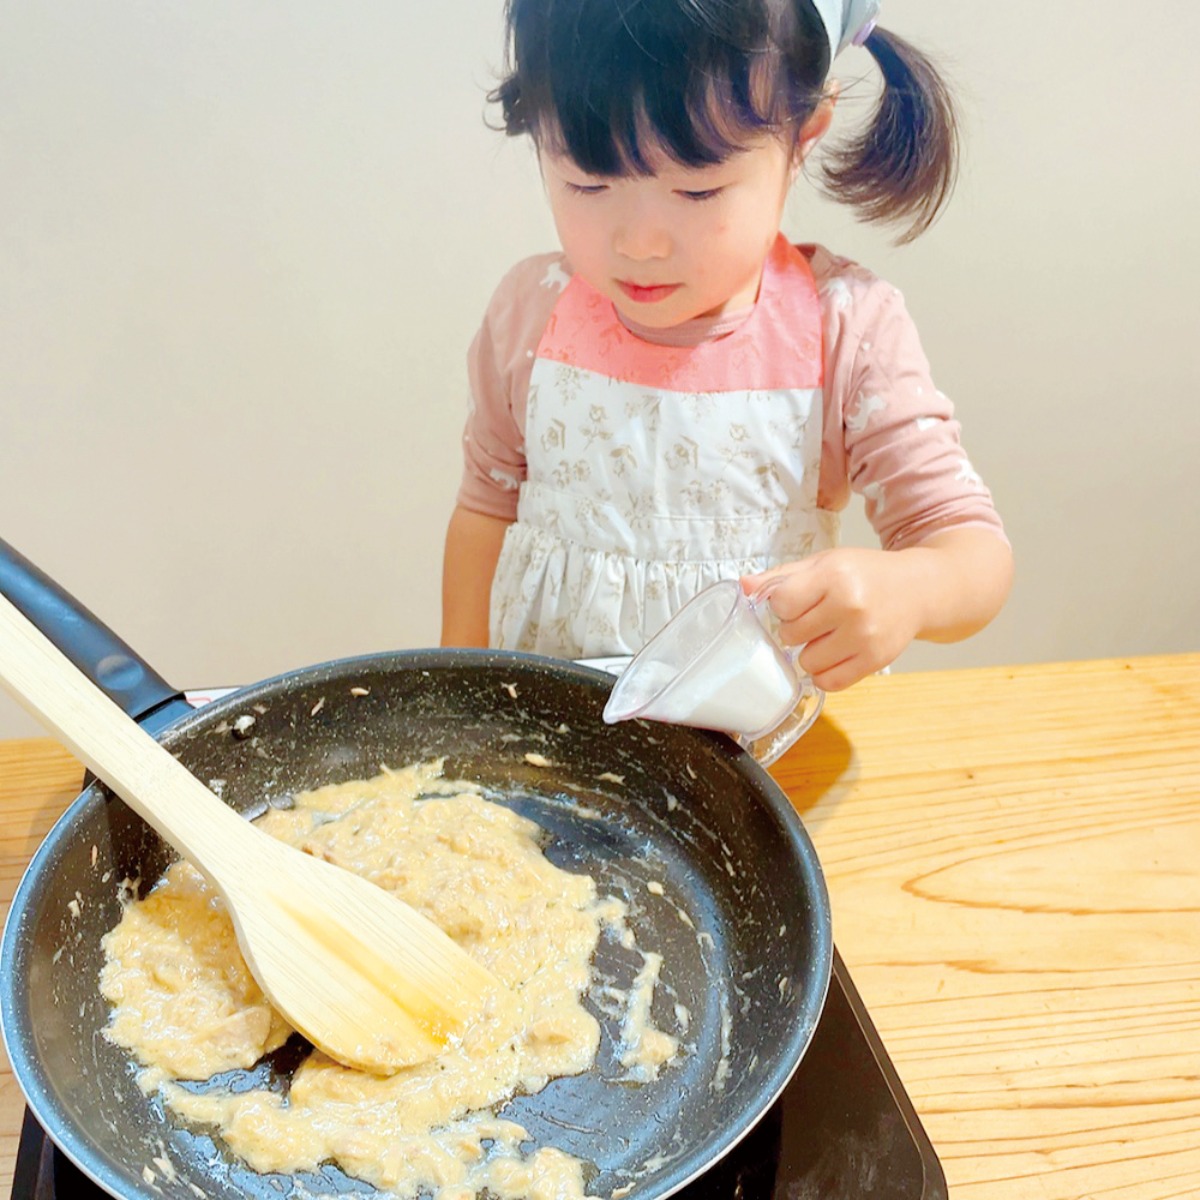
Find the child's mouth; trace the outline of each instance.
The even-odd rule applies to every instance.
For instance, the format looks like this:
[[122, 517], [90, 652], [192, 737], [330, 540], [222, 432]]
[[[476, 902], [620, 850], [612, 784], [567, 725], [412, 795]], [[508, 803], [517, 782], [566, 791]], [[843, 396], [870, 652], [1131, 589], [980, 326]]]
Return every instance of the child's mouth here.
[[624, 294], [637, 303], [650, 304], [663, 300], [678, 290], [681, 284], [667, 284], [643, 286], [626, 281], [618, 280], [617, 283]]

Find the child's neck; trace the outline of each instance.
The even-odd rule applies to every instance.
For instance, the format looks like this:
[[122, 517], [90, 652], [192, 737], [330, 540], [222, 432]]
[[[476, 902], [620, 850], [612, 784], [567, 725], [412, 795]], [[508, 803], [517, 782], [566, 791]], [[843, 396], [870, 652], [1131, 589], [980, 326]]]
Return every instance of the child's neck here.
[[754, 310], [754, 304], [732, 311], [713, 316], [698, 317], [667, 328], [654, 328], [641, 325], [616, 310], [618, 319], [632, 334], [645, 341], [670, 347], [693, 347], [731, 334], [747, 320]]

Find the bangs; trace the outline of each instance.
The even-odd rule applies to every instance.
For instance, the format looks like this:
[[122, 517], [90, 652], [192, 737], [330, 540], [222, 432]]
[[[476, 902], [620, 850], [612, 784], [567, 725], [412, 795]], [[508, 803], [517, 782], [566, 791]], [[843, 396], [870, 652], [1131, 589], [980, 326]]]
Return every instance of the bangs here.
[[508, 133], [530, 133], [541, 148], [568, 157], [587, 174], [613, 177], [651, 174], [653, 157], [663, 155], [686, 167], [720, 164], [761, 134], [780, 132], [812, 110], [817, 96], [795, 94], [763, 10], [751, 5], [742, 10], [717, 0], [665, 3], [641, 0], [577, 0], [566, 18], [563, 4], [542, 4], [522, 22], [520, 8], [530, 9], [529, 0], [512, 0], [513, 72], [495, 95], [502, 102]]
[[539, 113], [534, 139], [546, 150], [569, 157], [585, 174], [600, 176], [651, 175], [651, 160], [659, 153], [686, 167], [700, 167], [723, 162], [754, 136], [775, 128], [775, 122], [753, 108], [743, 90], [729, 80], [723, 87], [709, 78], [704, 95], [692, 98], [664, 83], [662, 75], [648, 80], [613, 79], [625, 72], [614, 71], [595, 81], [573, 77], [566, 86], [576, 94], [556, 95], [551, 111]]

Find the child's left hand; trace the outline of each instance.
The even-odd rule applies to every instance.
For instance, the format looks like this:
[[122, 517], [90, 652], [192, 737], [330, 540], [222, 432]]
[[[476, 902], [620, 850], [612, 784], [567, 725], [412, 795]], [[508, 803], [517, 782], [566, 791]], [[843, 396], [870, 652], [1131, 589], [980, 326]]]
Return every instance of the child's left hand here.
[[841, 548], [819, 552], [806, 559], [742, 578], [743, 589], [751, 595], [768, 590], [770, 608], [779, 621], [781, 639], [788, 645], [805, 644], [798, 662], [824, 691], [840, 690], [892, 663], [919, 633], [920, 618], [903, 579], [903, 565], [898, 554], [863, 548]]
[[767, 590], [785, 644], [805, 644], [798, 661], [823, 691], [838, 691], [892, 663], [916, 637], [944, 643], [966, 637], [987, 623], [1003, 603], [1011, 584], [1011, 553], [1006, 543], [985, 529], [965, 528], [942, 531], [916, 546], [900, 550], [843, 548], [821, 551], [805, 559], [742, 578], [742, 588], [751, 595]]

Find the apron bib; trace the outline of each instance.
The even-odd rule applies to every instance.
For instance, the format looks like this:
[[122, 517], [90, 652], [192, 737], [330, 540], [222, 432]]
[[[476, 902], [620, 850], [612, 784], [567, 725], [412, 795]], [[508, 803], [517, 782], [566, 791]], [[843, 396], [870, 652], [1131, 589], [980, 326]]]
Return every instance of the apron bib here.
[[756, 308], [734, 332], [692, 348], [665, 347], [638, 338], [622, 324], [610, 303], [577, 275], [567, 284], [542, 335], [530, 379], [525, 437], [528, 474], [520, 489], [516, 522], [508, 529], [493, 582], [490, 616], [492, 646], [574, 658], [636, 653], [686, 601], [712, 583], [794, 560], [837, 543], [837, 515], [816, 508], [822, 437], [822, 330], [816, 287], [806, 259], [780, 235], [767, 259]]

